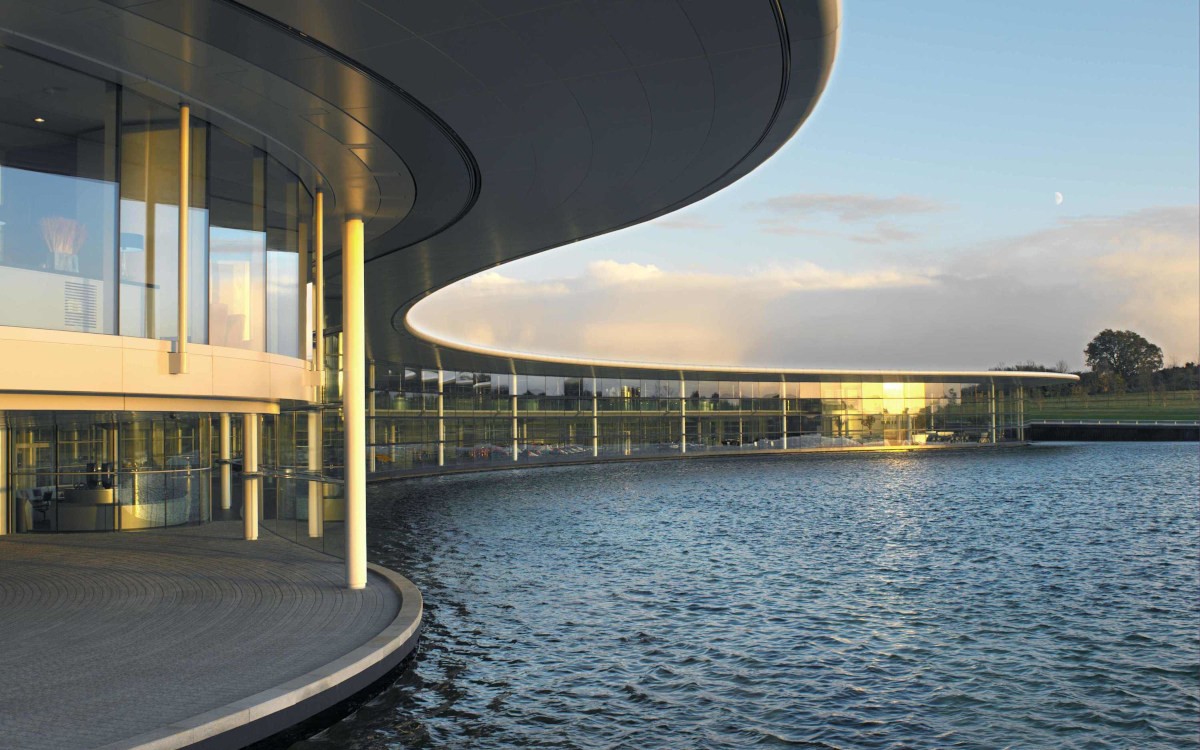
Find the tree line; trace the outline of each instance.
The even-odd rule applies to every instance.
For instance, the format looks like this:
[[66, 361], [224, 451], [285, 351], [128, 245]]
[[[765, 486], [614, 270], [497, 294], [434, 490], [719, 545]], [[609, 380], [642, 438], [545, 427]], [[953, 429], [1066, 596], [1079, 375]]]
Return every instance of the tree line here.
[[[1095, 336], [1084, 349], [1085, 361], [1089, 370], [1073, 372], [1080, 377], [1079, 383], [1067, 383], [1040, 387], [1043, 395], [1054, 396], [1135, 393], [1200, 389], [1200, 367], [1194, 361], [1181, 365], [1172, 364], [1164, 367], [1162, 349], [1134, 331], [1106, 329]], [[1062, 361], [1051, 367], [1032, 361], [1012, 365], [1000, 364], [990, 369], [997, 371], [1069, 372], [1066, 362]]]

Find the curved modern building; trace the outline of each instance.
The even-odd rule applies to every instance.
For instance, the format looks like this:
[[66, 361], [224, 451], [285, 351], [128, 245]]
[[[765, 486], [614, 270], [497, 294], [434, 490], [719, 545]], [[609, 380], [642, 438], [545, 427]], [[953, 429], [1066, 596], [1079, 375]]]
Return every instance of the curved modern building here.
[[[204, 521], [240, 502], [239, 489], [263, 520], [306, 521], [315, 537], [331, 522], [350, 529], [350, 585], [362, 585], [362, 493], [366, 476], [552, 461], [780, 450], [931, 446], [1021, 439], [1021, 387], [1058, 377], [1039, 373], [756, 370], [533, 357], [446, 343], [405, 323], [412, 305], [441, 286], [506, 261], [648, 220], [699, 200], [749, 173], [792, 136], [811, 112], [829, 77], [839, 34], [836, 2], [621, 2], [390, 2], [4, 0], [0, 34], [0, 406], [4, 414], [2, 526], [4, 533], [134, 529]], [[254, 513], [245, 515], [247, 538], [257, 535]]]
[[246, 540], [258, 539], [260, 527], [346, 557], [346, 585], [365, 585], [365, 482], [373, 478], [542, 463], [816, 450], [918, 449], [1021, 441], [1024, 388], [1068, 377], [1041, 373], [766, 370], [531, 357], [443, 341], [406, 323], [412, 305], [452, 282], [504, 262], [662, 216], [730, 185], [764, 162], [802, 126], [828, 81], [840, 34], [837, 0], [637, 0], [614, 2], [511, 0], [0, 0], [0, 534], [123, 531], [240, 519]]

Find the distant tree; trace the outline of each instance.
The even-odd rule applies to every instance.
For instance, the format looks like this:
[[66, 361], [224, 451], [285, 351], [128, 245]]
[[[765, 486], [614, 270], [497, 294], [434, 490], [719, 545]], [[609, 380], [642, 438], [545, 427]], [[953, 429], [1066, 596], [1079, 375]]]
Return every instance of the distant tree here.
[[1002, 362], [990, 368], [991, 371], [1018, 371], [1033, 372], [1066, 373], [1069, 371], [1069, 367], [1065, 360], [1060, 360], [1053, 366], [1049, 366], [1043, 365], [1032, 360], [1028, 360], [1024, 362], [1011, 365]]
[[1084, 351], [1088, 366], [1098, 374], [1108, 374], [1115, 376], [1108, 381], [1114, 385], [1119, 382], [1122, 388], [1125, 384], [1139, 382], [1146, 373], [1161, 370], [1163, 359], [1162, 349], [1135, 332], [1104, 329], [1087, 346]]
[[1182, 365], [1176, 365], [1163, 368], [1156, 374], [1159, 380], [1161, 389], [1169, 391], [1180, 390], [1200, 390], [1200, 368], [1195, 362], [1189, 362]]

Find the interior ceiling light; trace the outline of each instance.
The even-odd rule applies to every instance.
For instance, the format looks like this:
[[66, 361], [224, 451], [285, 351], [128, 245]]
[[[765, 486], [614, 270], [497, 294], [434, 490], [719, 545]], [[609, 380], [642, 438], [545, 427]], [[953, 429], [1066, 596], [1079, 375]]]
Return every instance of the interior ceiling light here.
[[34, 120], [35, 123], [44, 123], [45, 119], [41, 117], [35, 117]]

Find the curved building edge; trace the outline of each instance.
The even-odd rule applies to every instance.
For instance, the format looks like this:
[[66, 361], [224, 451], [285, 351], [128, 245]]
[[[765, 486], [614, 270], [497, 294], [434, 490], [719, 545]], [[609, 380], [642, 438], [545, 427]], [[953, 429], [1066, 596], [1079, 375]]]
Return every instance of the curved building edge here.
[[652, 378], [690, 378], [751, 380], [755, 381], [812, 382], [846, 380], [859, 380], [877, 382], [954, 382], [974, 380], [985, 381], [991, 380], [1033, 386], [1079, 381], [1079, 377], [1069, 373], [1032, 371], [863, 369], [769, 367], [676, 363], [661, 363], [562, 356], [543, 353], [518, 351], [482, 346], [442, 336], [414, 325], [408, 316], [404, 323], [411, 334], [445, 351], [451, 351], [463, 357], [472, 356], [471, 365], [506, 365], [512, 373], [573, 375], [583, 377], [619, 377], [637, 374]]

